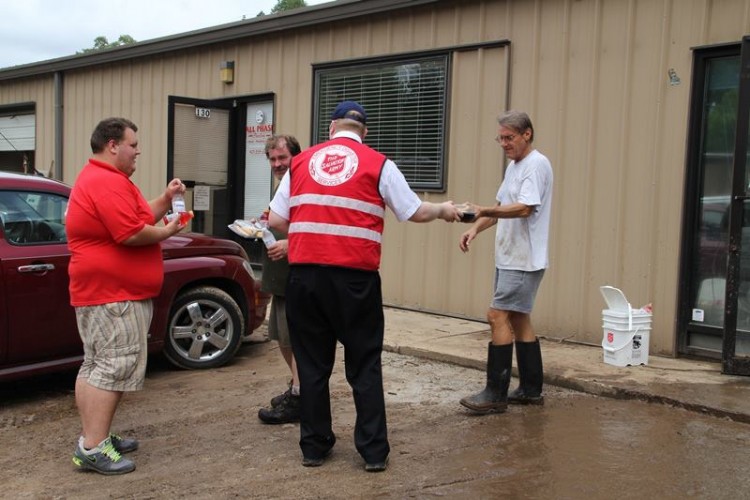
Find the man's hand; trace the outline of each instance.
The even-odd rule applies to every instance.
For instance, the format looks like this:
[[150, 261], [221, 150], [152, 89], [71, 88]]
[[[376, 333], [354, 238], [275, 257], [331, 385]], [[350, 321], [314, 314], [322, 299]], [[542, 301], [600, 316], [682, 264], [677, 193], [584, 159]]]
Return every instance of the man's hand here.
[[275, 244], [271, 245], [267, 250], [268, 256], [272, 261], [276, 261], [281, 260], [287, 257], [288, 253], [288, 240], [284, 239], [285, 240], [277, 240]]
[[469, 245], [472, 240], [476, 237], [477, 233], [476, 229], [473, 226], [472, 228], [463, 233], [460, 238], [459, 245], [460, 249], [465, 253], [469, 251]]
[[165, 226], [170, 236], [171, 236], [179, 232], [186, 227], [186, 224], [184, 225], [180, 223], [180, 217], [176, 216], [167, 224]]
[[439, 204], [439, 218], [447, 222], [455, 222], [460, 221], [461, 217], [461, 212], [457, 206], [451, 201], [447, 201]]
[[183, 184], [179, 178], [174, 178], [169, 182], [165, 191], [165, 197], [171, 201], [174, 195], [179, 193], [184, 194], [186, 190], [186, 186]]
[[465, 202], [462, 204], [457, 206], [461, 213], [461, 217], [460, 221], [466, 223], [470, 223], [476, 221], [479, 215], [481, 208], [479, 206], [469, 202]]

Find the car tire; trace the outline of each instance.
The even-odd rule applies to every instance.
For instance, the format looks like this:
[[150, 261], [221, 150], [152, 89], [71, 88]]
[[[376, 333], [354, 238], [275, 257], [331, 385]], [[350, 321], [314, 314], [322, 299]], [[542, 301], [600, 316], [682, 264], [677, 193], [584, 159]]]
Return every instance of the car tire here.
[[181, 293], [174, 302], [170, 312], [164, 350], [165, 357], [175, 366], [186, 369], [204, 369], [217, 367], [225, 364], [233, 357], [241, 344], [244, 327], [244, 318], [238, 305], [229, 294], [216, 287], [202, 286]]

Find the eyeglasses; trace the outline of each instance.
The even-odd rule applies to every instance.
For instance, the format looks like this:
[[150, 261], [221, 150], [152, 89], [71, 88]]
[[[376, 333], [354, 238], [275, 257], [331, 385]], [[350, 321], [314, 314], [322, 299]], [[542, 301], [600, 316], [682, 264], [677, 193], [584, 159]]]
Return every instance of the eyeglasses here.
[[511, 134], [509, 135], [498, 135], [495, 137], [495, 141], [499, 143], [507, 142], [511, 142], [519, 135], [515, 134]]

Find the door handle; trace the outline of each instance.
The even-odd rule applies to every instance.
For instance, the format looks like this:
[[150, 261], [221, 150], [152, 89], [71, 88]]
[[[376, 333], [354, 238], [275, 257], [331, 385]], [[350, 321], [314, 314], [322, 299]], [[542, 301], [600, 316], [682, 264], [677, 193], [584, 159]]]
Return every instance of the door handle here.
[[34, 273], [50, 271], [55, 269], [55, 266], [52, 264], [35, 264], [31, 265], [26, 265], [17, 267], [18, 272], [23, 273]]
[[738, 196], [734, 196], [734, 200], [737, 201], [742, 201], [750, 199], [750, 195], [736, 195]]

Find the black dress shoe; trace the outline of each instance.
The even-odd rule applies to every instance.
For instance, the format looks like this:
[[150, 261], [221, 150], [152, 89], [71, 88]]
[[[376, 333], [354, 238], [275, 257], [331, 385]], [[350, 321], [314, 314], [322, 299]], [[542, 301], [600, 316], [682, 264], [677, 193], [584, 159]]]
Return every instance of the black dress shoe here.
[[365, 471], [370, 472], [382, 472], [387, 469], [388, 461], [388, 456], [383, 461], [379, 462], [365, 463]]
[[331, 451], [329, 449], [323, 456], [316, 458], [307, 457], [303, 457], [302, 464], [305, 467], [317, 467], [322, 466]]

